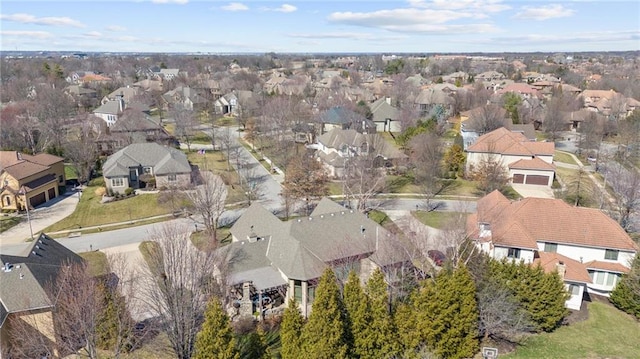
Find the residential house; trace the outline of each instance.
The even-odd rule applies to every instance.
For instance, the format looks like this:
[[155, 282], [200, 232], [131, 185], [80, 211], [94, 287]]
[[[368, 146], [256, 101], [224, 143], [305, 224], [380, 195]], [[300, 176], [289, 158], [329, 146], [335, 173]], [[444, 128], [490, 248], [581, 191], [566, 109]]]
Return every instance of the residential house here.
[[[344, 280], [351, 269], [365, 279], [377, 268], [385, 270], [399, 264], [409, 264], [408, 259], [398, 247], [394, 247], [396, 238], [363, 213], [345, 208], [325, 197], [309, 216], [284, 222], [255, 201], [230, 229], [232, 236], [232, 243], [228, 246], [223, 247], [229, 258], [230, 268], [229, 283], [236, 288], [237, 293], [243, 292], [240, 301], [242, 315], [242, 307], [248, 296], [248, 288], [259, 297], [267, 296], [280, 297], [279, 303], [286, 305], [290, 299], [295, 299], [300, 306], [302, 314], [307, 317], [311, 310], [319, 278], [327, 267], [333, 268], [337, 275]], [[250, 315], [262, 307], [262, 300], [258, 300], [258, 305], [252, 306], [250, 301], [243, 315]]]
[[344, 129], [335, 128], [330, 131], [325, 133], [318, 138], [318, 157], [327, 170], [330, 176], [338, 178], [343, 178], [345, 174], [345, 167], [350, 159], [360, 156], [367, 156], [375, 158], [374, 163], [376, 167], [391, 167], [395, 166], [408, 157], [404, 153], [386, 141], [383, 137], [378, 134], [363, 134], [351, 129]]
[[[174, 79], [181, 73], [179, 69], [173, 69], [175, 68], [169, 69], [165, 68], [160, 70], [158, 74], [159, 77], [165, 80], [172, 80]], [[188, 74], [184, 73], [185, 77]]]
[[459, 114], [460, 120], [460, 133], [463, 139], [463, 149], [466, 149], [474, 143], [475, 143], [480, 136], [487, 132], [483, 130], [486, 117], [487, 118], [491, 118], [495, 117], [499, 118], [504, 127], [507, 128], [512, 124], [512, 120], [508, 118], [507, 113], [505, 109], [496, 105], [487, 105], [474, 108], [467, 111], [464, 111]]
[[486, 71], [478, 74], [474, 76], [475, 80], [478, 81], [489, 82], [493, 81], [497, 81], [505, 79], [505, 75], [502, 73], [495, 71], [491, 70], [493, 71]]
[[[628, 272], [631, 261], [640, 248], [617, 223], [600, 210], [582, 207], [574, 207], [559, 199], [527, 198], [516, 201], [510, 201], [497, 190], [477, 201], [477, 213], [470, 215], [467, 222], [468, 233], [482, 251], [497, 259], [510, 258], [528, 263], [539, 263], [547, 268], [553, 264], [566, 266], [565, 281], [572, 296], [570, 302], [575, 304], [585, 288], [579, 284], [584, 283], [588, 292], [606, 296], [614, 289], [622, 274]], [[590, 281], [583, 275], [586, 268]], [[571, 287], [573, 283], [581, 288]]]
[[335, 106], [319, 114], [317, 120], [321, 127], [320, 133], [323, 134], [333, 129], [353, 129], [362, 133], [376, 133], [376, 124], [372, 121], [360, 114], [340, 106]]
[[215, 110], [217, 114], [225, 115], [238, 116], [242, 113], [243, 107], [247, 107], [251, 108], [255, 100], [251, 91], [242, 90], [238, 90], [229, 93], [219, 98], [214, 102]]
[[29, 207], [35, 207], [51, 200], [61, 194], [60, 188], [64, 187], [66, 183], [63, 158], [44, 153], [30, 155], [14, 151], [0, 151], [0, 209], [22, 210], [26, 208], [25, 203], [29, 203]]
[[436, 116], [440, 120], [444, 120], [453, 114], [453, 106], [455, 102], [455, 93], [458, 89], [454, 85], [446, 84], [447, 85], [441, 84], [438, 86], [434, 85], [428, 88], [421, 90], [414, 102], [417, 108], [420, 112], [420, 117], [429, 117]]
[[176, 141], [175, 137], [169, 134], [162, 126], [149, 116], [148, 112], [144, 112], [139, 109], [127, 108], [116, 123], [110, 127], [104, 128], [100, 137], [96, 139], [100, 152], [109, 155], [133, 143], [141, 143], [154, 142], [166, 146], [171, 146], [175, 145]]
[[496, 160], [507, 168], [513, 184], [541, 185], [551, 187], [555, 174], [555, 168], [553, 161], [555, 146], [553, 142], [539, 142], [531, 141], [520, 132], [512, 132], [502, 127], [479, 137], [477, 141], [466, 149], [467, 155], [466, 171], [471, 171], [483, 161]]
[[2, 353], [7, 354], [11, 357], [11, 330], [16, 320], [24, 321], [34, 327], [33, 335], [40, 334], [42, 338], [35, 338], [31, 340], [40, 340], [54, 344], [56, 340], [55, 329], [55, 316], [56, 294], [53, 284], [61, 268], [73, 263], [80, 263], [82, 258], [45, 234], [40, 234], [36, 240], [16, 246], [3, 247], [0, 256], [0, 317], [0, 346]]
[[372, 113], [372, 121], [375, 123], [377, 132], [401, 132], [400, 114], [398, 109], [391, 105], [391, 100], [388, 96], [377, 100], [370, 105], [370, 109]]
[[534, 87], [528, 84], [524, 83], [512, 83], [495, 92], [499, 95], [503, 95], [510, 92], [519, 95], [523, 100], [534, 97], [540, 97], [539, 91]]
[[179, 86], [174, 89], [169, 91], [162, 95], [162, 98], [165, 104], [164, 108], [167, 110], [178, 107], [191, 111], [199, 111], [203, 109], [207, 101], [199, 92], [194, 89], [187, 86]]
[[101, 103], [104, 104], [108, 102], [122, 99], [126, 103], [130, 103], [134, 101], [142, 92], [140, 88], [135, 86], [125, 86], [119, 88], [102, 98]]
[[123, 97], [118, 97], [117, 99], [112, 101], [108, 101], [104, 103], [93, 111], [93, 114], [98, 117], [105, 121], [108, 127], [114, 125], [118, 120], [119, 116], [121, 116], [125, 108], [125, 102]]
[[[143, 188], [149, 185], [152, 177], [155, 181], [155, 186], [159, 188], [166, 187], [185, 187], [191, 183], [191, 167], [184, 153], [174, 148], [165, 146], [155, 143], [133, 143], [109, 156], [103, 165], [103, 174], [107, 190], [123, 194], [127, 188]], [[142, 175], [150, 175], [150, 179]]]

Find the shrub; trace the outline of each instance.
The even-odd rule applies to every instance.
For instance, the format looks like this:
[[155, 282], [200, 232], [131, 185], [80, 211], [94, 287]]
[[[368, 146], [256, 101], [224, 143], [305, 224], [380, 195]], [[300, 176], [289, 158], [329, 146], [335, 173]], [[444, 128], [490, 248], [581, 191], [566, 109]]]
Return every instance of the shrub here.
[[99, 178], [95, 178], [88, 182], [89, 186], [105, 186], [105, 182], [103, 177], [97, 177]]
[[128, 187], [127, 189], [126, 187], [124, 194], [127, 196], [129, 196], [134, 193], [134, 189], [130, 187]]

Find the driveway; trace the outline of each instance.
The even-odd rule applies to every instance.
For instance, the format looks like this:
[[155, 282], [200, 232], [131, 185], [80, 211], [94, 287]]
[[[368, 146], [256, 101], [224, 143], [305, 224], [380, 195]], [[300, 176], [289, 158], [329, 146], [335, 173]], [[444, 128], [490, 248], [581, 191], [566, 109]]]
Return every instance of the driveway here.
[[31, 220], [30, 225], [25, 213], [23, 219], [19, 224], [1, 233], [0, 234], [0, 246], [10, 245], [23, 242], [31, 238], [31, 228], [35, 239], [40, 231], [45, 228], [60, 221], [73, 213], [79, 201], [80, 192], [69, 192], [64, 195], [56, 198], [33, 210], [29, 210], [29, 216]]
[[549, 198], [551, 199], [555, 198], [553, 190], [549, 187], [545, 186], [518, 184], [512, 184], [511, 187], [523, 197]]

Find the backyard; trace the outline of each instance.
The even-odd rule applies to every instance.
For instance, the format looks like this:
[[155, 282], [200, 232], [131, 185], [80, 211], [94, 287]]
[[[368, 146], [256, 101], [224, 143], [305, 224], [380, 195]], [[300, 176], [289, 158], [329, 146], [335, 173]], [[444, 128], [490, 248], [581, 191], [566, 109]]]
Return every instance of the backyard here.
[[502, 358], [517, 359], [533, 358], [537, 359], [548, 358], [562, 358], [567, 359], [576, 358], [640, 358], [640, 323], [630, 316], [603, 302], [592, 302], [588, 304], [589, 318], [584, 321], [561, 327], [551, 333], [543, 333], [530, 338], [512, 354], [501, 356]]

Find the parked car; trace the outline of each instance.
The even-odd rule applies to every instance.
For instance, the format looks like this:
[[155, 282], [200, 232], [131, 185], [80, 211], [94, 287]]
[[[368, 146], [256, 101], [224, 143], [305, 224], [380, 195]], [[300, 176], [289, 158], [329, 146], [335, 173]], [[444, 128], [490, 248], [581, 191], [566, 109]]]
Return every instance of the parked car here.
[[446, 256], [441, 251], [437, 250], [429, 250], [428, 253], [429, 258], [438, 266], [442, 266], [446, 260]]

